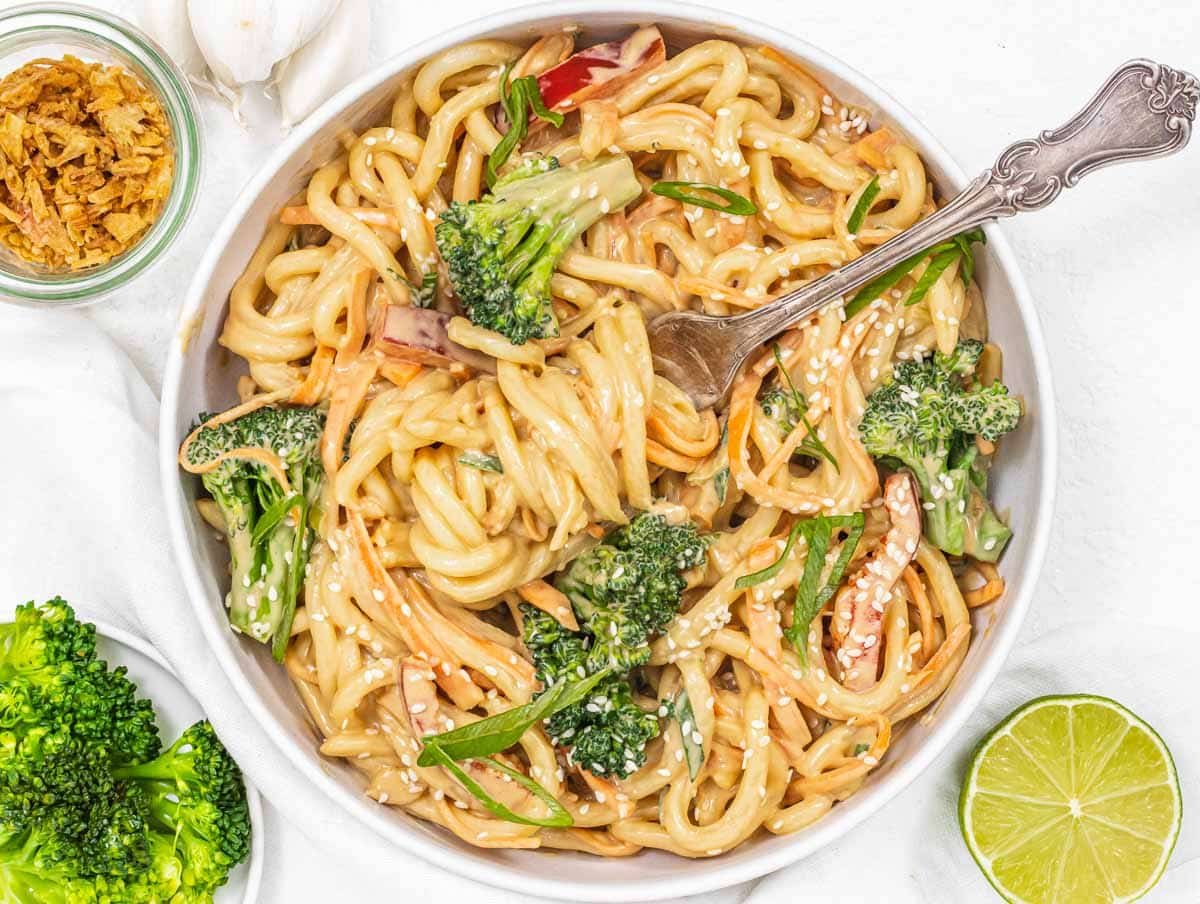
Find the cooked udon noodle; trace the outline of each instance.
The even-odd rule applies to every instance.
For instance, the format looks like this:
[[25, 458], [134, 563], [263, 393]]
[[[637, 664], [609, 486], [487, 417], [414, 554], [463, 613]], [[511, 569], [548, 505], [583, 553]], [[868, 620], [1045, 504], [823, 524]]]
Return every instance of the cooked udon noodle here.
[[[840, 103], [806, 72], [774, 51], [710, 39], [689, 47], [585, 102], [562, 129], [535, 129], [520, 150], [552, 154], [565, 164], [617, 152], [630, 156], [645, 187], [660, 178], [725, 186], [755, 201], [758, 215], [733, 216], [650, 194], [600, 220], [563, 256], [552, 285], [562, 337], [515, 347], [459, 318], [450, 325], [453, 340], [495, 358], [495, 373], [394, 360], [369, 342], [373, 310], [384, 303], [407, 305], [423, 273], [440, 267], [438, 309], [455, 309], [432, 230], [449, 203], [480, 197], [486, 157], [501, 138], [494, 116], [501, 66], [515, 61], [514, 75], [542, 72], [573, 52], [573, 35], [564, 31], [523, 46], [496, 40], [475, 41], [440, 53], [400, 85], [386, 122], [342, 137], [342, 154], [314, 172], [301, 198], [310, 225], [272, 224], [233, 291], [221, 342], [250, 366], [238, 389], [248, 407], [277, 400], [329, 406], [322, 451], [327, 477], [322, 519], [285, 665], [322, 738], [320, 751], [362, 771], [367, 794], [485, 847], [570, 849], [614, 857], [653, 847], [689, 857], [723, 853], [760, 831], [794, 833], [855, 792], [883, 759], [898, 725], [927, 709], [948, 686], [968, 651], [970, 607], [997, 599], [1004, 587], [992, 565], [955, 563], [905, 531], [915, 505], [902, 485], [886, 500], [879, 472], [855, 433], [868, 394], [889, 378], [894, 362], [986, 333], [980, 292], [949, 267], [917, 305], [905, 306], [897, 289], [850, 317], [836, 304], [779, 338], [740, 378], [726, 411], [701, 411], [652, 368], [644, 323], [658, 313], [690, 307], [721, 315], [754, 308], [880, 244], [934, 210], [932, 187], [917, 153], [890, 129], [868, 130], [867, 113]], [[444, 769], [415, 765], [422, 735], [529, 702], [540, 686], [521, 639], [519, 602], [554, 603], [546, 578], [633, 509], [686, 518], [715, 536], [705, 565], [689, 573], [681, 613], [654, 645], [639, 685], [647, 711], [686, 687], [705, 763], [690, 778], [678, 721], [665, 719], [644, 766], [625, 780], [600, 778], [564, 761], [539, 726], [524, 733], [511, 761], [550, 792], [574, 818], [567, 829], [519, 825], [490, 816]], [[806, 552], [799, 543], [773, 580], [739, 591], [735, 579], [775, 560], [796, 518], [863, 511], [867, 519], [846, 587], [871, 587], [882, 611], [880, 634], [849, 648], [835, 597], [813, 621], [806, 667], [783, 637]], [[781, 364], [807, 397], [807, 418], [836, 461], [793, 457], [807, 430], [802, 422], [786, 437], [769, 428], [757, 394]], [[854, 235], [846, 228], [850, 213], [874, 177], [880, 192]], [[481, 470], [458, 460], [465, 449], [500, 458], [504, 473]], [[904, 541], [909, 548], [892, 571], [869, 563]], [[400, 662], [424, 664], [399, 687]]]

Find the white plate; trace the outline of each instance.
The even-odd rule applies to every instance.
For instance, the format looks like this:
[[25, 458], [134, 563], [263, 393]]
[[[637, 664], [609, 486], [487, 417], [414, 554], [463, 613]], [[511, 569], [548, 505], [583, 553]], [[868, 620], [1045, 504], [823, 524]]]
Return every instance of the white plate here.
[[[1048, 361], [1032, 301], [1008, 244], [995, 226], [989, 227], [977, 270], [988, 304], [991, 334], [1005, 351], [1005, 381], [1026, 400], [1027, 414], [1019, 431], [1007, 438], [994, 473], [997, 506], [1010, 512], [1014, 535], [1000, 568], [1009, 588], [1004, 601], [973, 613], [976, 634], [956, 681], [925, 717], [910, 722], [861, 790], [813, 825], [791, 836], [761, 835], [718, 858], [689, 861], [656, 851], [608, 861], [580, 854], [478, 849], [440, 829], [364, 798], [362, 776], [352, 766], [320, 758], [312, 725], [284, 672], [261, 645], [243, 642], [229, 630], [223, 600], [229, 554], [195, 514], [196, 481], [179, 473], [175, 452], [199, 410], [221, 410], [237, 401], [235, 381], [245, 369], [217, 344], [230, 290], [262, 236], [266, 224], [315, 169], [339, 151], [338, 131], [378, 123], [400, 78], [431, 55], [461, 42], [486, 37], [525, 41], [572, 25], [581, 27], [580, 46], [627, 33], [633, 25], [657, 22], [674, 50], [716, 35], [754, 46], [767, 43], [796, 58], [842, 99], [871, 112], [871, 126], [890, 125], [917, 147], [943, 199], [956, 193], [968, 182], [959, 168], [916, 118], [870, 80], [823, 51], [775, 27], [711, 9], [654, 0], [632, 3], [567, 0], [511, 10], [464, 25], [393, 57], [334, 96], [284, 139], [245, 188], [208, 244], [181, 310], [177, 341], [168, 352], [160, 415], [160, 469], [173, 547], [189, 596], [217, 660], [250, 712], [298, 771], [296, 779], [322, 790], [337, 807], [356, 818], [362, 829], [344, 840], [357, 848], [378, 851], [384, 843], [491, 886], [577, 901], [648, 900], [700, 893], [753, 879], [794, 862], [828, 844], [877, 811], [931, 765], [974, 710], [1001, 667], [1029, 606], [1046, 548], [1052, 510], [1057, 454], [1055, 415]], [[930, 93], [944, 91], [945, 85], [929, 84]]]
[[[182, 684], [164, 658], [146, 641], [124, 630], [100, 621], [93, 621], [96, 627], [98, 655], [112, 667], [125, 666], [131, 679], [136, 683], [142, 697], [150, 699], [153, 703], [164, 745], [169, 744], [188, 727], [205, 717], [203, 710]], [[219, 890], [214, 899], [215, 904], [258, 904], [263, 867], [263, 840], [264, 822], [261, 797], [255, 787], [245, 783], [252, 828], [250, 857], [231, 873], [228, 883]]]

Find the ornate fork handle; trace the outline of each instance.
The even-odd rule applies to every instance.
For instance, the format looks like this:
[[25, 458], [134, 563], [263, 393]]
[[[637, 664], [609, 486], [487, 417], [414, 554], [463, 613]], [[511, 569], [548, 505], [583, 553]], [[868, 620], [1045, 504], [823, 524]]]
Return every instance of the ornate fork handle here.
[[1200, 92], [1195, 76], [1152, 61], [1137, 59], [1125, 63], [1108, 79], [1086, 106], [1063, 126], [1009, 146], [989, 168], [943, 208], [867, 254], [763, 308], [727, 319], [728, 338], [738, 337], [726, 350], [740, 357], [840, 295], [847, 294], [908, 257], [986, 221], [1048, 206], [1065, 187], [1075, 186], [1084, 175], [1100, 167], [1124, 161], [1152, 158], [1172, 153], [1188, 142]]

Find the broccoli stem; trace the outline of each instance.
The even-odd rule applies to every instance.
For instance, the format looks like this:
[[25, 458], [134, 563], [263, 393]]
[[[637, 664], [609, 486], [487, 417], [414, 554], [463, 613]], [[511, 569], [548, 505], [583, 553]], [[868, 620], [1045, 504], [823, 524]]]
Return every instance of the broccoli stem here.
[[935, 546], [953, 555], [961, 555], [964, 549], [966, 532], [965, 507], [969, 481], [966, 472], [961, 469], [944, 469], [934, 465], [931, 472], [929, 463], [923, 462], [917, 467], [909, 466], [920, 485], [922, 499], [932, 503], [933, 508], [925, 507], [925, 537]]

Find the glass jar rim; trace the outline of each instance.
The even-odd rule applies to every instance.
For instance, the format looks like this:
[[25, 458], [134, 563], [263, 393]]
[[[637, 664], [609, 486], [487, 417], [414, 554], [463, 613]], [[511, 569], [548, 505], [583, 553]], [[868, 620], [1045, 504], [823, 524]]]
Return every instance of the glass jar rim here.
[[172, 185], [162, 211], [149, 229], [131, 248], [104, 265], [75, 272], [38, 274], [31, 272], [22, 273], [0, 263], [0, 300], [21, 304], [67, 306], [93, 302], [123, 286], [154, 264], [178, 235], [193, 210], [199, 191], [202, 161], [202, 134], [197, 101], [188, 79], [160, 45], [127, 20], [89, 6], [59, 3], [32, 3], [0, 11], [0, 56], [43, 42], [64, 46], [97, 47], [126, 64], [130, 64], [159, 100], [170, 122], [175, 156]]

